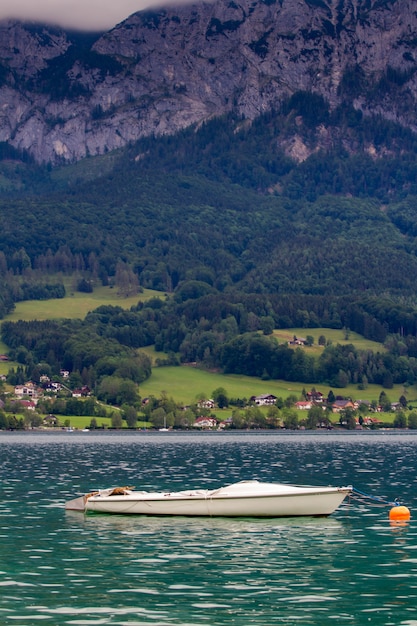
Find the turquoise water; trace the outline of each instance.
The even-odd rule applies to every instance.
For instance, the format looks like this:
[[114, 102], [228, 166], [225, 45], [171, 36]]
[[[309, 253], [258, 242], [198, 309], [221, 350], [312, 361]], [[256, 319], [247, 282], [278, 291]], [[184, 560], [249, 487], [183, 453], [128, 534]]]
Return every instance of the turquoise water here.
[[417, 435], [402, 433], [300, 434], [278, 433], [185, 433], [62, 433], [0, 433], [0, 625], [96, 625], [163, 626], [230, 625], [240, 626], [356, 624], [417, 625], [417, 545], [416, 522], [393, 526], [388, 521], [388, 509], [353, 503], [344, 505], [330, 518], [256, 520], [248, 519], [156, 518], [90, 515], [64, 511], [64, 501], [93, 488], [129, 484], [141, 489], [215, 488], [237, 480], [253, 478], [307, 484], [352, 484], [363, 491], [392, 500], [399, 497], [417, 518], [416, 477]]

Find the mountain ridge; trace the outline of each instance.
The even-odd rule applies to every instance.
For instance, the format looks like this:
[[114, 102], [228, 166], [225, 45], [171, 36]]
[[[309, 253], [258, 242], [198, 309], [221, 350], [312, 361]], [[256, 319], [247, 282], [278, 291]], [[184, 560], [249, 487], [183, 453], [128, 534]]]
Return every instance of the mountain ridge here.
[[[82, 36], [53, 27], [10, 21], [0, 23], [0, 141], [29, 152], [37, 162], [57, 164], [74, 162], [87, 156], [103, 154], [146, 136], [173, 134], [193, 124], [197, 125], [215, 116], [232, 113], [250, 121], [275, 107], [300, 90], [322, 95], [332, 109], [345, 101], [365, 115], [378, 115], [415, 131], [414, 111], [417, 95], [416, 61], [417, 17], [412, 0], [338, 0], [296, 0], [234, 1], [218, 0], [214, 2], [172, 6], [135, 13], [106, 33]], [[295, 133], [287, 148], [287, 153], [298, 161], [310, 155]], [[321, 129], [323, 141], [332, 142], [324, 124]]]

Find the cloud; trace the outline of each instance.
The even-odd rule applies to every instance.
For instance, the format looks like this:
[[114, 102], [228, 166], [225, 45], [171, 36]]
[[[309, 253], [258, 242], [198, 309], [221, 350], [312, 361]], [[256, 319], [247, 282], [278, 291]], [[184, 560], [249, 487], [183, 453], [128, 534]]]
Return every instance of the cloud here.
[[0, 20], [8, 18], [31, 21], [44, 22], [58, 25], [62, 27], [86, 30], [104, 30], [109, 29], [135, 12], [156, 4], [161, 5], [160, 0], [42, 0], [1, 0], [0, 7]]

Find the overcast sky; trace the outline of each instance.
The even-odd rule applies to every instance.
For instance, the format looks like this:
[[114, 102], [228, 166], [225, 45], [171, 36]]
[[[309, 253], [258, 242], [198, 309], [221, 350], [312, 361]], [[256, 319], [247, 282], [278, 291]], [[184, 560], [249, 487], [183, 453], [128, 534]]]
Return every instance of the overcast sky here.
[[144, 8], [154, 5], [167, 4], [160, 0], [0, 0], [0, 20], [6, 18], [16, 18], [24, 20], [47, 22], [70, 28], [80, 28], [86, 30], [94, 30], [109, 29], [133, 13]]

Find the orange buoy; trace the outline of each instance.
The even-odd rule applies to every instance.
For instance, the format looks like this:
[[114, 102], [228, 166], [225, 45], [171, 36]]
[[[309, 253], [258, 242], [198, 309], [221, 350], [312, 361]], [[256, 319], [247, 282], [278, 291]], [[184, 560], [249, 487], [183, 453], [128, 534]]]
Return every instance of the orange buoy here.
[[390, 509], [389, 516], [390, 521], [397, 521], [401, 522], [404, 521], [409, 521], [411, 516], [410, 511], [407, 507], [398, 505]]

